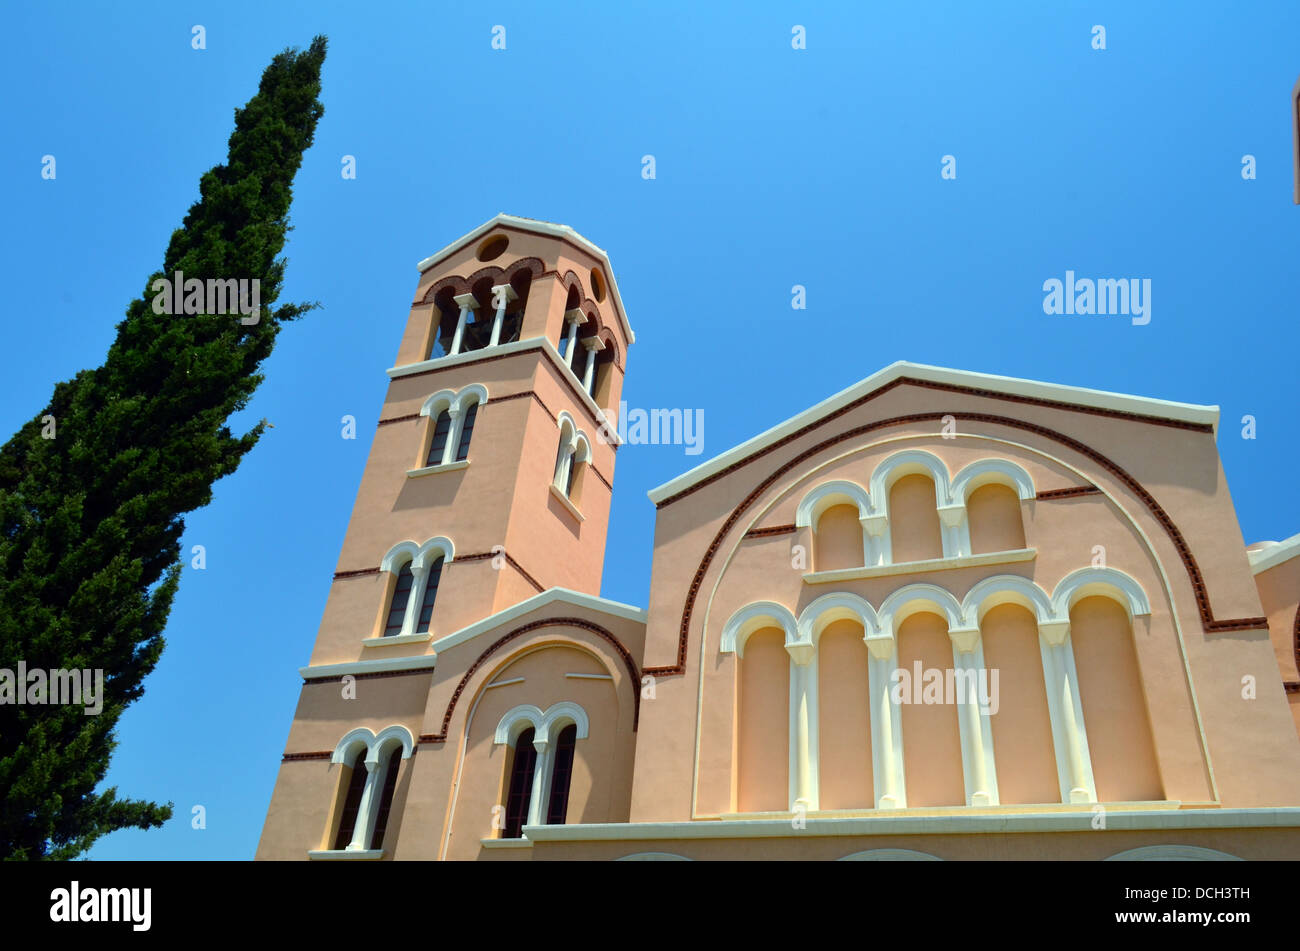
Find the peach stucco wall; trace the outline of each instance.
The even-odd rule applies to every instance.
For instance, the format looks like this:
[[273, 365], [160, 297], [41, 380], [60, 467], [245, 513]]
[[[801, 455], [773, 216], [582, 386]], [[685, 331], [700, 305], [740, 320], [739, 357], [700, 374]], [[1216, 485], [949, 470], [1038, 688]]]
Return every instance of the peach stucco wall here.
[[818, 651], [819, 723], [818, 737], [820, 758], [819, 803], [822, 809], [853, 809], [874, 802], [873, 785], [868, 668], [868, 656], [861, 625], [848, 619], [829, 624], [820, 636]]

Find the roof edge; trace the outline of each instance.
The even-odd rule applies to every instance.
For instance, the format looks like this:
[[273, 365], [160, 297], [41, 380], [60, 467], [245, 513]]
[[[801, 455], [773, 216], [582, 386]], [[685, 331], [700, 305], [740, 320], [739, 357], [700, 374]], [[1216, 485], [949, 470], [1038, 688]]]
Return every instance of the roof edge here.
[[1247, 554], [1253, 574], [1257, 575], [1267, 570], [1290, 560], [1300, 555], [1300, 532], [1280, 542], [1269, 542], [1259, 543], [1262, 547], [1255, 550], [1248, 550]]

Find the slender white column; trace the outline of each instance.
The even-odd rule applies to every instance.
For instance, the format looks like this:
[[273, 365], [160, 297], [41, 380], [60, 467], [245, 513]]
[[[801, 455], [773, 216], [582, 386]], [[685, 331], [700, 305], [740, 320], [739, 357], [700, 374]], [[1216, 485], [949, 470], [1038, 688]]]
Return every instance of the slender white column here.
[[976, 684], [982, 672], [982, 654], [979, 628], [953, 630], [949, 632], [954, 651], [954, 673], [960, 672], [963, 676], [963, 695], [954, 698], [958, 705], [961, 719], [959, 723], [963, 747], [963, 753], [968, 769], [967, 781], [968, 805], [981, 806], [996, 804], [995, 782], [991, 779], [992, 771], [989, 756], [992, 747], [990, 729], [980, 708]]
[[866, 567], [888, 564], [890, 560], [889, 529], [887, 518], [882, 514], [874, 514], [863, 517], [859, 520], [864, 532], [864, 563]]
[[549, 761], [549, 743], [545, 740], [535, 740], [533, 745], [536, 752], [534, 772], [526, 824], [531, 825], [543, 824], [545, 820], [544, 805], [548, 797]]
[[464, 333], [469, 313], [475, 309], [477, 302], [471, 293], [454, 297], [454, 301], [460, 306], [460, 312], [449, 355], [454, 355], [460, 352]]
[[428, 566], [412, 564], [413, 581], [404, 616], [401, 634], [406, 635], [413, 633], [416, 625], [419, 605], [422, 599], [424, 583], [428, 572]]
[[380, 772], [379, 763], [373, 763], [366, 759], [367, 776], [360, 802], [352, 839], [346, 850], [367, 850], [373, 834], [377, 818], [378, 790]]
[[454, 458], [455, 448], [459, 440], [461, 424], [461, 409], [457, 406], [452, 406], [447, 409], [449, 416], [448, 433], [440, 463], [444, 465], [450, 463]]
[[586, 320], [586, 316], [581, 310], [575, 309], [566, 312], [564, 316], [569, 327], [563, 355], [566, 362], [572, 365], [578, 330], [581, 325]]
[[902, 809], [906, 804], [902, 771], [901, 731], [891, 695], [891, 675], [896, 666], [894, 638], [888, 634], [868, 635], [864, 638], [869, 650], [869, 688], [871, 708], [870, 721], [872, 734], [873, 770], [877, 809]]
[[937, 508], [941, 522], [942, 544], [944, 557], [957, 557], [970, 555], [969, 530], [966, 524], [967, 511], [964, 505], [948, 505]]
[[489, 346], [498, 346], [505, 312], [508, 303], [517, 299], [518, 295], [510, 284], [492, 286], [492, 302], [496, 310]]
[[1049, 699], [1049, 712], [1055, 715], [1053, 733], [1064, 762], [1063, 784], [1067, 786], [1066, 797], [1069, 803], [1086, 803], [1095, 801], [1083, 730], [1077, 712], [1075, 686], [1068, 670], [1069, 632], [1069, 621], [1040, 622], [1044, 669]]
[[808, 811], [817, 809], [817, 798], [813, 782], [812, 718], [816, 700], [813, 696], [815, 674], [811, 662], [816, 654], [813, 644], [786, 644], [786, 649], [791, 658], [792, 715], [793, 781], [793, 802], [791, 808], [800, 807]]
[[582, 386], [584, 391], [591, 395], [594, 372], [596, 354], [605, 348], [603, 341], [596, 337], [584, 338], [582, 342], [587, 351], [587, 357]]

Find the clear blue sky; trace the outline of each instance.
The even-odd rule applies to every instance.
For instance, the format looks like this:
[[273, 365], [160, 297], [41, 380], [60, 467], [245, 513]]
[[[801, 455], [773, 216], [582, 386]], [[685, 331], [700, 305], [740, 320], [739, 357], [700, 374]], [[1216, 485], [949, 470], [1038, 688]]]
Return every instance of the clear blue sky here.
[[[118, 729], [120, 745], [107, 779], [125, 795], [175, 801], [176, 817], [163, 831], [114, 833], [92, 851], [93, 858], [250, 858], [255, 848], [314, 637], [417, 276], [414, 263], [501, 211], [568, 223], [608, 251], [638, 342], [630, 352], [625, 396], [632, 406], [704, 409], [704, 455], [669, 446], [631, 446], [620, 452], [603, 595], [641, 605], [647, 601], [654, 513], [645, 491], [900, 358], [1223, 407], [1220, 447], [1247, 542], [1300, 531], [1296, 433], [1300, 207], [1293, 205], [1288, 94], [1300, 73], [1300, 4], [1258, 4], [732, 4], [722, 13], [695, 3], [300, 4], [255, 2], [25, 5], [7, 10], [0, 40], [3, 229], [0, 274], [7, 292], [0, 439], [44, 407], [53, 384], [101, 361], [125, 307], [160, 260], [206, 169], [223, 160], [234, 109], [248, 100], [273, 53], [326, 32], [325, 115], [296, 182], [285, 299], [318, 299], [325, 307], [282, 332], [245, 426], [266, 415], [275, 425], [206, 509], [190, 515], [183, 544], [207, 546], [207, 570], [186, 569], [160, 664]], [[1073, 268], [1080, 276], [1151, 278], [1152, 322], [1044, 316], [1042, 283]], [[790, 310], [793, 284], [807, 286], [807, 311]], [[357, 416], [358, 439], [340, 439], [342, 415]], [[357, 180], [340, 178], [342, 155], [357, 156]], [[942, 155], [957, 157], [957, 180], [940, 179]], [[1239, 437], [1243, 414], [1259, 420], [1254, 442]], [[794, 24], [807, 27], [807, 51], [790, 49]], [[192, 805], [206, 806], [207, 830], [190, 829]], [[1258, 179], [1242, 180], [1242, 155], [1257, 156]], [[192, 25], [206, 27], [207, 50], [190, 49]], [[57, 179], [41, 180], [42, 155], [56, 156]], [[1090, 48], [1094, 23], [1106, 27], [1107, 50]], [[657, 180], [640, 177], [645, 153], [657, 157]], [[490, 48], [495, 24], [506, 26], [506, 51]]]

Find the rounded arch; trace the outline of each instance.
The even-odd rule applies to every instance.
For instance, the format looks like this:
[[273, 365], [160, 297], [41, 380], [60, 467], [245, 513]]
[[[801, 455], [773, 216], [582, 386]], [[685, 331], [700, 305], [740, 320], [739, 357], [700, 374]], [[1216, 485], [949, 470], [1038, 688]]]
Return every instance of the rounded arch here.
[[578, 425], [571, 415], [567, 410], [562, 410], [556, 418], [557, 428], [560, 430], [561, 438], [567, 442], [573, 441], [576, 437], [579, 431]]
[[692, 861], [687, 857], [673, 853], [654, 851], [650, 852], [644, 852], [634, 853], [620, 857], [614, 861]]
[[576, 739], [586, 739], [589, 733], [589, 719], [584, 709], [577, 702], [561, 701], [554, 704], [545, 711], [541, 725], [536, 734], [537, 741], [549, 741], [553, 732], [557, 736], [566, 727], [573, 724], [576, 728]]
[[821, 596], [806, 606], [799, 616], [798, 627], [801, 641], [816, 643], [825, 628], [837, 620], [854, 620], [864, 627], [864, 636], [880, 634], [880, 624], [876, 611], [865, 599], [847, 592], [837, 592]]
[[720, 645], [720, 653], [735, 653], [739, 658], [743, 658], [744, 644], [751, 634], [766, 627], [776, 627], [784, 630], [786, 643], [794, 643], [798, 640], [799, 628], [797, 620], [789, 609], [774, 602], [763, 601], [750, 604], [736, 611], [723, 627]]
[[419, 412], [419, 416], [434, 416], [446, 409], [462, 411], [472, 403], [485, 404], [488, 400], [488, 391], [485, 385], [478, 383], [472, 383], [458, 391], [443, 389], [429, 396], [424, 402]]
[[347, 765], [349, 761], [356, 762], [355, 758], [359, 751], [368, 752], [375, 739], [375, 735], [369, 728], [361, 727], [352, 730], [341, 738], [331, 756], [331, 763]]
[[1106, 861], [1243, 861], [1240, 857], [1216, 850], [1197, 846], [1170, 844], [1136, 847], [1107, 857]]
[[978, 460], [963, 467], [953, 479], [951, 489], [952, 501], [964, 504], [972, 492], [988, 484], [1002, 484], [1012, 489], [1022, 502], [1036, 498], [1036, 490], [1032, 479], [1024, 468], [1012, 461], [1000, 458]]
[[435, 417], [440, 413], [458, 404], [456, 391], [449, 389], [443, 389], [429, 396], [422, 405], [418, 415], [425, 417]]
[[506, 744], [513, 747], [523, 731], [530, 727], [537, 732], [541, 731], [546, 715], [534, 704], [521, 704], [507, 711], [499, 722], [494, 735], [494, 744]]
[[961, 605], [961, 612], [966, 624], [970, 626], [978, 625], [987, 611], [1002, 604], [1013, 603], [1027, 608], [1039, 623], [1051, 621], [1056, 615], [1051, 600], [1043, 589], [1030, 579], [1015, 575], [998, 575], [981, 580], [968, 591]]
[[882, 848], [855, 852], [841, 857], [838, 861], [942, 861], [938, 856], [914, 850], [894, 848]]
[[1143, 588], [1133, 577], [1117, 569], [1106, 567], [1085, 567], [1071, 572], [1057, 584], [1052, 596], [1052, 600], [1055, 616], [1059, 619], [1067, 619], [1074, 604], [1083, 598], [1095, 595], [1109, 597], [1125, 607], [1131, 620], [1138, 616], [1150, 615], [1151, 610], [1149, 601]]
[[936, 613], [946, 619], [950, 631], [964, 628], [962, 609], [954, 596], [945, 589], [926, 583], [913, 583], [891, 593], [882, 603], [878, 614], [885, 630], [896, 635], [900, 625], [911, 615], [924, 612]]
[[591, 461], [591, 449], [590, 444], [585, 433], [579, 430], [574, 441], [575, 462], [580, 463], [586, 463]]
[[414, 559], [413, 570], [418, 571], [430, 565], [439, 557], [444, 558], [444, 564], [450, 564], [454, 559], [454, 545], [450, 539], [444, 536], [437, 536], [427, 541], [420, 546]]
[[906, 475], [919, 474], [927, 475], [934, 481], [937, 506], [942, 507], [952, 504], [951, 484], [947, 467], [936, 455], [924, 450], [908, 449], [892, 454], [878, 464], [872, 474], [870, 481], [869, 496], [873, 503], [872, 514], [884, 514], [888, 504], [889, 490], [894, 482]]
[[420, 554], [420, 546], [412, 541], [403, 541], [394, 545], [385, 555], [381, 561], [380, 568], [381, 572], [396, 574], [407, 561], [413, 561]]
[[375, 735], [371, 743], [367, 761], [377, 764], [382, 756], [394, 747], [399, 746], [401, 750], [401, 759], [408, 759], [412, 754], [415, 748], [414, 739], [409, 729], [401, 725], [391, 725]]
[[868, 491], [857, 483], [847, 480], [831, 480], [818, 485], [804, 495], [797, 508], [795, 522], [797, 528], [815, 527], [823, 512], [834, 505], [847, 504], [857, 506], [860, 518], [864, 518], [871, 514], [871, 501]]

